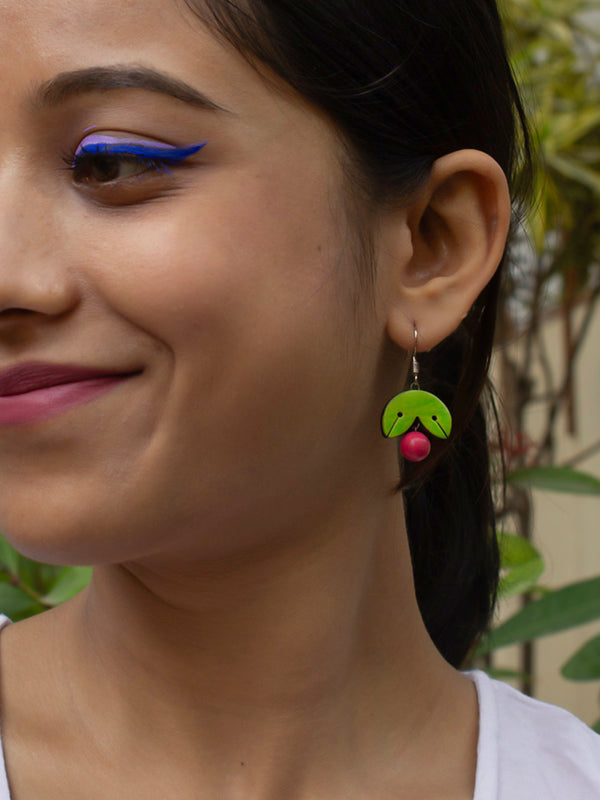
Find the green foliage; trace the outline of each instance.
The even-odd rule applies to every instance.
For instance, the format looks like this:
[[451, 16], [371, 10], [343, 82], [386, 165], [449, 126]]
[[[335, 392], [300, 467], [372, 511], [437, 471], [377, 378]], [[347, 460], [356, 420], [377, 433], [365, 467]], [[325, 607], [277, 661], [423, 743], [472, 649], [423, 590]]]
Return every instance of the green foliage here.
[[600, 635], [588, 641], [563, 665], [561, 672], [565, 678], [576, 681], [600, 680]]
[[594, 476], [565, 467], [548, 466], [517, 469], [509, 475], [507, 479], [509, 483], [524, 486], [528, 488], [567, 493], [600, 496], [600, 480]]
[[582, 624], [600, 619], [600, 576], [587, 580], [571, 584], [549, 592], [542, 597], [529, 603], [504, 623], [491, 631], [481, 644], [479, 653], [535, 639], [572, 628]]
[[[564, 411], [571, 433], [576, 429], [576, 365], [600, 298], [599, 264], [600, 260], [600, 25], [597, 0], [499, 0], [514, 69], [524, 94], [526, 108], [534, 130], [540, 167], [530, 188], [535, 204], [525, 223], [525, 237], [516, 241], [517, 264], [508, 271], [499, 341], [504, 346], [518, 335], [521, 346], [509, 355], [507, 346], [499, 348], [504, 384], [501, 391], [510, 409], [509, 425], [522, 438], [518, 447], [503, 451], [512, 469], [504, 506], [498, 514], [528, 539], [531, 533], [531, 489], [600, 497], [600, 479], [554, 463], [557, 422]], [[524, 642], [600, 618], [600, 577], [547, 591], [537, 583], [541, 576], [539, 556], [516, 538], [500, 537], [503, 565], [501, 594], [527, 593], [528, 605], [492, 632], [479, 648], [484, 653], [511, 643]], [[594, 638], [564, 664], [563, 673], [569, 680], [585, 674], [590, 681], [600, 679], [593, 667], [597, 645]], [[544, 328], [545, 312], [559, 307], [564, 343], [563, 353], [550, 352]], [[541, 433], [535, 442], [528, 434], [526, 411], [534, 403]]]
[[[501, 5], [513, 66], [527, 101], [528, 110], [538, 137], [540, 155], [543, 165], [534, 188], [538, 203], [528, 221], [528, 227], [537, 251], [549, 260], [548, 279], [553, 274], [564, 274], [566, 270], [577, 277], [577, 284], [580, 288], [588, 285], [590, 273], [600, 258], [600, 132], [599, 28], [589, 23], [597, 9], [597, 0], [504, 0]], [[550, 230], [559, 234], [550, 246], [547, 234]]]
[[46, 606], [52, 607], [60, 604], [71, 598], [77, 594], [89, 583], [92, 571], [91, 567], [62, 567], [53, 581], [48, 591], [41, 599]]
[[499, 597], [506, 597], [524, 593], [532, 589], [544, 571], [544, 562], [538, 550], [525, 538], [511, 534], [499, 533], [498, 537], [502, 569], [499, 590]]
[[[536, 583], [544, 571], [544, 562], [538, 550], [525, 538], [513, 534], [499, 533], [499, 545], [502, 570], [500, 588], [500, 597], [530, 592], [538, 596], [482, 639], [474, 655], [481, 656], [503, 647], [528, 642], [591, 622], [600, 621], [600, 575], [552, 590], [544, 589]], [[518, 470], [508, 476], [508, 481], [533, 489], [565, 492], [600, 496], [600, 481], [593, 476], [565, 467], [560, 468], [550, 466]], [[564, 665], [561, 672], [566, 679], [579, 681], [600, 680], [600, 635], [586, 642]], [[600, 732], [600, 719], [593, 728]], [[518, 672], [504, 677], [522, 677]]]
[[66, 567], [42, 564], [22, 556], [0, 534], [0, 613], [5, 613], [12, 621], [18, 621], [42, 612], [62, 603], [74, 596], [89, 582], [91, 575], [91, 567]]

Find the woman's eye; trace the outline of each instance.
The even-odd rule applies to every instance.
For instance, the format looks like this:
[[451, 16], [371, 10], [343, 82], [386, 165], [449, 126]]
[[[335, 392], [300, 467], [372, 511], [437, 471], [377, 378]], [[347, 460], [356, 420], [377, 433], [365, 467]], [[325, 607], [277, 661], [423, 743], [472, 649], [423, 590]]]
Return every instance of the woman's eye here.
[[79, 183], [107, 183], [141, 174], [151, 169], [161, 170], [160, 162], [144, 160], [137, 158], [103, 154], [77, 156], [74, 160], [72, 166], [74, 182]]
[[79, 184], [98, 185], [109, 184], [143, 175], [151, 171], [171, 175], [171, 168], [182, 164], [188, 158], [196, 153], [205, 146], [206, 142], [196, 144], [182, 148], [150, 142], [131, 141], [127, 142], [112, 136], [101, 136], [96, 134], [85, 138], [73, 155], [65, 159], [73, 174], [73, 181]]

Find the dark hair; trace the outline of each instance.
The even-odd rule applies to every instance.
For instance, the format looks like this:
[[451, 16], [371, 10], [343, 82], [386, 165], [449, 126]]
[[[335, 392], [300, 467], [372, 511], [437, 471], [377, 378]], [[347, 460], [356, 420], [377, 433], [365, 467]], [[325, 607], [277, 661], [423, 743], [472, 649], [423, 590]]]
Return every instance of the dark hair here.
[[[435, 159], [458, 149], [475, 148], [490, 154], [506, 173], [514, 200], [521, 199], [531, 163], [527, 122], [508, 61], [495, 0], [275, 0], [188, 0], [188, 5], [216, 31], [253, 62], [265, 64], [334, 121], [347, 145], [363, 192], [375, 204], [395, 202], [407, 197], [427, 178]], [[487, 627], [495, 601], [499, 569], [484, 410], [480, 400], [486, 381], [493, 339], [500, 278], [499, 270], [456, 332], [421, 359], [422, 385], [440, 396], [451, 407], [454, 419], [452, 440], [436, 448], [428, 466], [406, 469], [403, 480], [407, 523], [418, 603], [425, 623], [436, 646], [450, 663], [460, 666], [477, 637]]]

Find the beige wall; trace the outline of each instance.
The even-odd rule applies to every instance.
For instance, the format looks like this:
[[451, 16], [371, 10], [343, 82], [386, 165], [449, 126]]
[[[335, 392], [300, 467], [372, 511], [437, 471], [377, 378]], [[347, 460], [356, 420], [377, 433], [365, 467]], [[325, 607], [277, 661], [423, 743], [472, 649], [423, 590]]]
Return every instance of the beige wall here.
[[[541, 581], [552, 588], [600, 574], [600, 498], [534, 491], [534, 541], [544, 556], [547, 566]], [[542, 639], [535, 645], [535, 693], [538, 698], [566, 707], [589, 724], [600, 717], [600, 682], [578, 683], [567, 681], [560, 676], [560, 667], [586, 640], [600, 633], [600, 620], [580, 628]], [[576, 372], [576, 418], [578, 426], [577, 436], [573, 437], [567, 433], [565, 419], [561, 418], [558, 425], [556, 460], [559, 464], [600, 439], [600, 309], [588, 335]], [[560, 320], [548, 321], [545, 329], [550, 357], [556, 364], [561, 364], [562, 336]], [[576, 465], [578, 469], [600, 477], [600, 452]], [[542, 423], [542, 416], [533, 408], [527, 419], [527, 428], [534, 437]], [[498, 652], [497, 665], [511, 666], [516, 664], [514, 648]], [[515, 346], [518, 354], [519, 342]]]

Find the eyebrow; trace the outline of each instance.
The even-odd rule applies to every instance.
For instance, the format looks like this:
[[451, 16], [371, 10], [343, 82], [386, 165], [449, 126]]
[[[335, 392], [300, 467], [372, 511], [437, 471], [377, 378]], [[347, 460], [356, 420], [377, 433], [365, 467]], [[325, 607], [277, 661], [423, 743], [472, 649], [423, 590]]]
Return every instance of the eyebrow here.
[[143, 90], [163, 94], [205, 110], [216, 111], [227, 111], [204, 94], [181, 80], [165, 73], [146, 67], [135, 65], [117, 65], [105, 67], [93, 67], [61, 73], [41, 85], [34, 94], [33, 101], [35, 105], [46, 107], [54, 107], [76, 96], [87, 93], [126, 90]]

